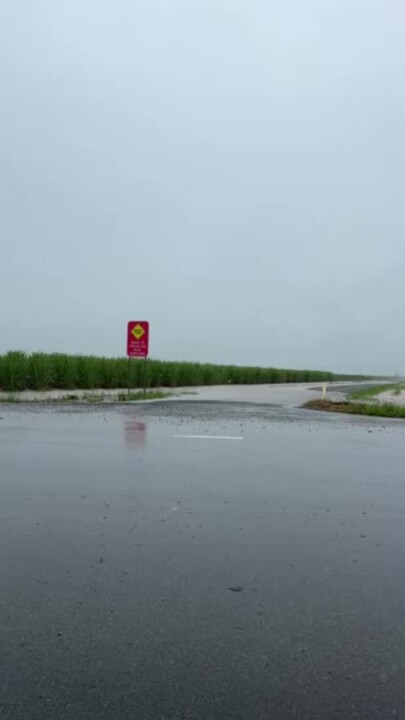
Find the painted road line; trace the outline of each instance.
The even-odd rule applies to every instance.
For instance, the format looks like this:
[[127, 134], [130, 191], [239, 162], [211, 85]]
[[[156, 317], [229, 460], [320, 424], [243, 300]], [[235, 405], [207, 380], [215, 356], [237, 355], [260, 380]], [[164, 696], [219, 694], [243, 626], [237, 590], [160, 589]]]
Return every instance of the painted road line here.
[[175, 438], [188, 439], [193, 439], [216, 440], [233, 440], [240, 441], [245, 439], [240, 436], [222, 436], [200, 435], [174, 435]]

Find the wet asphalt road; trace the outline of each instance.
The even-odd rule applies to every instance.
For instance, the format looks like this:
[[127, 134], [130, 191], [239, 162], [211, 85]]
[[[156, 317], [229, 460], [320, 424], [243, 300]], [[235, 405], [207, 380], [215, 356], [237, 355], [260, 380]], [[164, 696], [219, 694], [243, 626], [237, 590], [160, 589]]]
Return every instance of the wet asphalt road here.
[[[366, 719], [405, 718], [405, 589], [404, 566], [405, 528], [405, 425], [398, 421], [382, 421], [264, 407], [184, 402], [137, 407], [87, 408], [0, 408], [0, 720], [203, 720]], [[241, 437], [233, 440], [183, 437], [191, 435]]]

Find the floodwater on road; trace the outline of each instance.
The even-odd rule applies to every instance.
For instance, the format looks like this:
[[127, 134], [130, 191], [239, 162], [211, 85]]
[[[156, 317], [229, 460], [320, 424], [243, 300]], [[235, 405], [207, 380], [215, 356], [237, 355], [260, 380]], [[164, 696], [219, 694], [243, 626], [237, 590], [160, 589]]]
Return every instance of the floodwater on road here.
[[403, 563], [405, 532], [405, 423], [330, 415], [274, 407], [183, 402], [128, 407], [0, 407], [0, 719], [5, 720], [195, 720], [373, 719], [405, 718], [405, 583]]

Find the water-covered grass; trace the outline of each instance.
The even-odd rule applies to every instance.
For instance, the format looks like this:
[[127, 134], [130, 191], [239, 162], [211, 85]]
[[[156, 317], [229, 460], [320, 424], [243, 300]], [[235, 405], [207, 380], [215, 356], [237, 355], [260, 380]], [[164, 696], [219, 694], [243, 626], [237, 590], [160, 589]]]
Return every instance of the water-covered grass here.
[[136, 392], [122, 393], [118, 394], [118, 402], [139, 402], [151, 400], [166, 399], [164, 398], [171, 397], [169, 393], [161, 391], [145, 391], [141, 390]]
[[[12, 351], [0, 356], [0, 390], [11, 393], [24, 390], [68, 389], [111, 389], [128, 387], [135, 388], [143, 387], [145, 374], [145, 360], [132, 360], [128, 363], [127, 358], [111, 358], [77, 355], [36, 353], [28, 354], [18, 351]], [[359, 376], [337, 375], [327, 371], [309, 370], [283, 369], [270, 367], [223, 365], [189, 362], [162, 361], [150, 359], [146, 365], [146, 384], [147, 388], [233, 384], [290, 383], [356, 379], [365, 379]]]
[[307, 409], [341, 413], [372, 416], [392, 418], [405, 418], [405, 406], [391, 404], [389, 403], [367, 403], [343, 401], [341, 402], [334, 402], [326, 400], [310, 400], [303, 407]]

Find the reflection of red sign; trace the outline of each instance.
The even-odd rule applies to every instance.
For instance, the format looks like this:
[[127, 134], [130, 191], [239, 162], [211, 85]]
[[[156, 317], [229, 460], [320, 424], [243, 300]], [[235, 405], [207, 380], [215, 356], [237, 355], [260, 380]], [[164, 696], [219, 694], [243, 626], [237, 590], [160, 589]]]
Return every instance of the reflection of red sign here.
[[147, 432], [147, 427], [146, 423], [137, 420], [131, 421], [125, 420], [125, 432], [126, 446], [130, 449], [141, 449], [146, 446]]
[[149, 322], [145, 321], [131, 321], [128, 323], [127, 344], [127, 353], [128, 357], [147, 357], [149, 353]]

